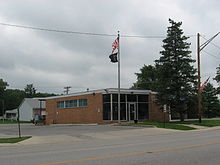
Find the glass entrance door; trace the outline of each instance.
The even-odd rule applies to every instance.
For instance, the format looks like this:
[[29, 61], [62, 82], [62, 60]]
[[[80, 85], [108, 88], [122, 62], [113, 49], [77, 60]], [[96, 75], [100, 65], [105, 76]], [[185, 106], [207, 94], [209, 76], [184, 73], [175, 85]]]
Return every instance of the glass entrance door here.
[[137, 118], [136, 104], [134, 103], [129, 103], [128, 109], [129, 113], [128, 111], [129, 116], [128, 117], [129, 121], [134, 120], [138, 119]]

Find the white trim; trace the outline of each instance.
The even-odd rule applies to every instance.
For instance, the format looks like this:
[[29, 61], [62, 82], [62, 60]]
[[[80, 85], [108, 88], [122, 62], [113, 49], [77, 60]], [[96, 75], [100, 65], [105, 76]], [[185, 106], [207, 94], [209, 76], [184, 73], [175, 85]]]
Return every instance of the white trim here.
[[[47, 97], [46, 97], [42, 99], [49, 100], [51, 99], [62, 98], [76, 96], [91, 94], [95, 93], [106, 94], [116, 94], [118, 93], [118, 89], [116, 88], [108, 88], [104, 89], [94, 90], [88, 91], [75, 93], [64, 95], [57, 96]], [[121, 95], [122, 94], [145, 94], [156, 93], [149, 90], [134, 90], [122, 88], [120, 90]], [[37, 99], [36, 97], [35, 99]]]

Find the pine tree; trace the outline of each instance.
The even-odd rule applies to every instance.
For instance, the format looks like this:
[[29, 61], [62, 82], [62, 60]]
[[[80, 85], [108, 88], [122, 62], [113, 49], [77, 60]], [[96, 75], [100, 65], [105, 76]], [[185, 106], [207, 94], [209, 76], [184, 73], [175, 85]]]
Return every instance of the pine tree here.
[[203, 89], [202, 94], [202, 101], [203, 113], [204, 117], [209, 117], [207, 118], [214, 117], [219, 117], [220, 115], [220, 106], [219, 101], [217, 95], [217, 91], [213, 86], [212, 84], [208, 83], [206, 87]]
[[196, 71], [192, 65], [195, 61], [190, 57], [191, 51], [189, 50], [190, 44], [185, 41], [189, 38], [183, 35], [183, 30], [179, 28], [182, 24], [182, 22], [174, 22], [173, 20], [169, 19], [170, 26], [167, 31], [167, 37], [163, 41], [163, 50], [160, 52], [162, 56], [156, 62], [156, 66], [158, 70], [158, 82], [157, 86], [158, 96], [158, 102], [162, 105], [166, 104], [169, 106], [172, 113], [179, 113], [182, 121], [184, 120], [184, 114], [187, 110], [187, 105], [191, 100], [191, 99], [195, 93], [195, 88], [193, 88], [196, 82], [196, 77], [195, 75]]

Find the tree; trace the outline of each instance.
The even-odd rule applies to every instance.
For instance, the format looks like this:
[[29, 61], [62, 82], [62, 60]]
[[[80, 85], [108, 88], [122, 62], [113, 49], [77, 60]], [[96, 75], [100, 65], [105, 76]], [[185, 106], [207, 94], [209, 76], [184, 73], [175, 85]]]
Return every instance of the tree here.
[[220, 64], [218, 68], [217, 66], [217, 70], [216, 77], [214, 79], [218, 82], [219, 86], [217, 89], [219, 95], [220, 93]]
[[135, 73], [137, 77], [137, 82], [133, 84], [132, 89], [145, 89], [155, 91], [156, 89], [157, 72], [157, 70], [155, 66], [149, 65], [145, 65], [140, 69], [140, 73]]
[[5, 104], [4, 97], [6, 88], [8, 85], [8, 83], [4, 81], [2, 80], [4, 79], [0, 79], [0, 115], [1, 117], [4, 112], [5, 108]]
[[36, 91], [35, 86], [34, 88], [33, 84], [27, 84], [25, 88], [24, 87], [25, 94], [26, 92], [26, 97], [30, 98], [35, 97]]
[[196, 77], [195, 75], [196, 71], [192, 65], [195, 61], [190, 57], [191, 51], [189, 51], [190, 44], [185, 41], [189, 38], [183, 35], [183, 30], [179, 28], [182, 24], [182, 22], [174, 22], [173, 20], [169, 19], [170, 26], [167, 31], [167, 37], [163, 41], [163, 49], [160, 53], [161, 55], [160, 59], [155, 61], [158, 72], [157, 90], [158, 94], [158, 103], [162, 105], [166, 104], [166, 105], [170, 106], [171, 112], [180, 114], [181, 121], [185, 120], [184, 119], [184, 115], [187, 110], [187, 105], [191, 100], [191, 99], [195, 93], [195, 88], [192, 87], [196, 84]]
[[0, 79], [0, 98], [2, 98], [6, 89], [6, 88], [8, 85], [8, 83], [3, 81], [3, 79]]
[[220, 115], [220, 106], [219, 101], [217, 95], [217, 91], [213, 86], [212, 84], [208, 83], [204, 89], [203, 88], [202, 95], [202, 101], [203, 113], [204, 117], [209, 117], [207, 118], [214, 117], [219, 117]]
[[5, 107], [7, 110], [11, 110], [17, 108], [25, 97], [25, 92], [23, 90], [15, 89], [6, 89], [4, 97], [5, 103]]

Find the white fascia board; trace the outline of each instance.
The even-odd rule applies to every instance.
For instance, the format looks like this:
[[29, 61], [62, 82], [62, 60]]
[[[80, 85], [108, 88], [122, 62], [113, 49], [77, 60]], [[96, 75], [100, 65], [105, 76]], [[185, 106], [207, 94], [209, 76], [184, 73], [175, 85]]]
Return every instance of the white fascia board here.
[[[61, 98], [70, 97], [74, 96], [87, 95], [95, 93], [96, 95], [96, 93], [107, 94], [116, 94], [118, 93], [118, 89], [116, 88], [105, 88], [107, 89], [102, 89], [87, 91], [75, 93], [68, 94], [66, 95], [54, 96], [43, 98], [43, 99], [47, 100]], [[136, 90], [121, 88], [120, 91], [121, 94], [146, 94], [155, 93], [150, 90]]]

